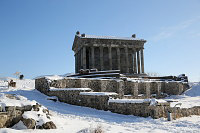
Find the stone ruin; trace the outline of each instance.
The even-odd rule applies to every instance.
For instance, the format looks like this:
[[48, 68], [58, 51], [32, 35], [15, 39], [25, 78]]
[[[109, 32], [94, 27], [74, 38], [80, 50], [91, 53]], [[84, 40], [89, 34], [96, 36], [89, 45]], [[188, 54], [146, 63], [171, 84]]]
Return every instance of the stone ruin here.
[[[20, 125], [22, 125], [23, 123], [25, 129], [55, 129], [56, 127], [56, 125], [51, 120], [49, 110], [37, 103], [32, 104], [32, 102], [27, 100], [25, 105], [18, 104], [20, 105], [15, 105], [15, 104], [12, 106], [9, 104], [7, 105], [1, 101], [2, 99], [0, 101], [0, 128], [17, 128], [18, 123]], [[22, 100], [21, 97], [21, 96], [13, 94], [3, 94], [1, 95], [5, 95], [4, 100], [9, 100], [11, 99], [13, 103], [19, 103], [18, 102], [18, 100]], [[34, 118], [31, 118], [30, 113], [35, 113], [39, 116], [38, 117], [39, 120], [35, 120]], [[47, 121], [43, 120], [43, 117], [49, 121]], [[30, 117], [27, 117], [27, 113], [28, 115]], [[21, 122], [22, 124], [19, 123]], [[24, 100], [23, 102], [25, 102]], [[40, 116], [44, 116], [42, 117]]]
[[145, 75], [144, 70], [144, 55], [143, 51], [146, 40], [142, 39], [138, 39], [134, 33], [131, 37], [124, 37], [102, 36], [96, 36], [92, 35], [80, 34], [80, 32], [77, 32], [75, 36], [74, 41], [72, 48], [74, 52], [75, 60], [75, 72], [78, 73], [80, 69], [96, 69], [100, 71], [111, 70], [120, 70], [120, 73], [128, 75], [136, 76], [141, 75]]
[[59, 79], [54, 79], [46, 77], [42, 77], [35, 79], [35, 88], [41, 92], [49, 96], [56, 96], [59, 101], [75, 105], [89, 107], [102, 110], [109, 110], [112, 112], [123, 114], [147, 117], [151, 116], [153, 118], [167, 117], [167, 113], [171, 112], [173, 116], [177, 118], [192, 115], [200, 115], [200, 107], [195, 107], [187, 109], [181, 108], [174, 108], [170, 107], [170, 101], [165, 101], [161, 99], [170, 95], [180, 95], [189, 88], [187, 76], [183, 74], [177, 77], [173, 76], [155, 77], [147, 76], [144, 71], [144, 58], [143, 51], [146, 40], [142, 39], [137, 39], [135, 35], [131, 37], [120, 37], [96, 36], [81, 34], [77, 31], [72, 48], [75, 54], [75, 70], [76, 74], [66, 76]]
[[[60, 102], [64, 102], [70, 104], [89, 107], [98, 109], [103, 110], [109, 110], [116, 113], [127, 114], [146, 117], [150, 116], [153, 118], [167, 117], [167, 111], [173, 112], [175, 109], [170, 107], [170, 103], [165, 101], [165, 102], [158, 100], [153, 105], [151, 99], [158, 99], [163, 98], [170, 95], [177, 95], [181, 94], [188, 89], [188, 85], [186, 82], [174, 81], [158, 81], [140, 80], [136, 79], [132, 80], [116, 79], [106, 79], [78, 78], [66, 77], [62, 79], [54, 80], [49, 79], [46, 77], [41, 77], [35, 80], [35, 88], [41, 92], [49, 96], [56, 96]], [[188, 112], [188, 109], [185, 110], [177, 108], [178, 111], [183, 113], [183, 114], [178, 117], [176, 113], [176, 118], [191, 115], [192, 111], [190, 111], [191, 113], [184, 113]], [[193, 108], [200, 111], [200, 107]]]

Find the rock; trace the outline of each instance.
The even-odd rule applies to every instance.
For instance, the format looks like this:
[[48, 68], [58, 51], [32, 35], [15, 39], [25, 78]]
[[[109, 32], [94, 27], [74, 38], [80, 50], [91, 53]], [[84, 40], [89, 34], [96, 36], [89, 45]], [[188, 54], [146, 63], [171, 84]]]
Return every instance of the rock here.
[[16, 106], [16, 110], [25, 111], [31, 111], [32, 109], [32, 105], [27, 105], [25, 106], [21, 106], [23, 107]]
[[47, 100], [51, 100], [55, 102], [59, 101], [58, 100], [57, 98], [50, 97], [52, 98], [47, 98]]
[[0, 113], [0, 128], [2, 128], [6, 127], [6, 123], [8, 118], [9, 117], [5, 114]]
[[16, 107], [14, 106], [8, 106], [7, 105], [6, 110], [8, 114], [8, 115], [12, 116], [16, 116]]
[[24, 107], [24, 111], [31, 111], [33, 107], [31, 106], [33, 105], [27, 105], [25, 106]]
[[35, 111], [39, 111], [40, 107], [42, 106], [37, 103], [35, 104], [37, 105], [33, 105], [33, 110]]
[[48, 115], [45, 116], [49, 119], [50, 119], [50, 116]]
[[38, 126], [37, 124], [36, 129], [43, 129], [43, 127], [39, 125]]
[[27, 128], [28, 129], [34, 129], [36, 125], [36, 121], [35, 120], [31, 118], [25, 119], [23, 117], [22, 121]]
[[46, 113], [48, 116], [50, 114], [48, 109], [43, 109], [43, 113]]
[[10, 99], [20, 100], [20, 97], [19, 99], [16, 95], [15, 97], [15, 94], [6, 94], [6, 97]]
[[13, 116], [11, 117], [12, 121], [10, 122], [10, 126], [12, 126], [18, 123], [22, 118], [22, 116], [23, 112], [19, 110], [16, 110], [15, 112], [15, 116]]
[[42, 126], [43, 129], [56, 129], [56, 125], [51, 121], [44, 123]]

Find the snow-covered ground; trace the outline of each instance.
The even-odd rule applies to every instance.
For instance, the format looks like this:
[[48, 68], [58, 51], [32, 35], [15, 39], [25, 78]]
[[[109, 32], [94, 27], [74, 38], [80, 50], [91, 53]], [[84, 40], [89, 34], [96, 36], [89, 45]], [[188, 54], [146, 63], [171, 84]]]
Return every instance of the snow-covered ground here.
[[[37, 129], [33, 130], [31, 129], [27, 130], [20, 130], [4, 128], [0, 129], [0, 132], [6, 133], [6, 132], [10, 133], [27, 132], [37, 132], [60, 133], [76, 133], [82, 131], [83, 133], [87, 133], [83, 131], [89, 131], [99, 126], [107, 133], [121, 133], [144, 132], [155, 132], [159, 133], [178, 132], [200, 132], [200, 116], [196, 116], [186, 117], [171, 121], [167, 121], [167, 120], [163, 118], [159, 119], [145, 118], [127, 115], [123, 115], [109, 112], [110, 111], [103, 111], [90, 108], [71, 105], [59, 102], [55, 102], [46, 99], [49, 97], [41, 93], [34, 89], [34, 80], [30, 80], [26, 79], [21, 81], [17, 80], [17, 87], [13, 88], [1, 87], [6, 85], [6, 83], [0, 82], [0, 93], [15, 94], [21, 95], [32, 101], [33, 100], [43, 105], [49, 109], [51, 114], [52, 114], [51, 118], [56, 125], [58, 129], [46, 130], [41, 130]], [[178, 96], [172, 96], [166, 99], [175, 99], [179, 102], [183, 102], [181, 106], [191, 107], [192, 106], [199, 105], [200, 101], [200, 83], [195, 83], [193, 87], [182, 95]]]

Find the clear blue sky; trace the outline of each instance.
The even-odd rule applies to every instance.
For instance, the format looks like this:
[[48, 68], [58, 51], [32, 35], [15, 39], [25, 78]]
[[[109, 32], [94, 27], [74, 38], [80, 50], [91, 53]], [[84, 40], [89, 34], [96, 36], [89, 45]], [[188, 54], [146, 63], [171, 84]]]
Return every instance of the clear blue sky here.
[[33, 78], [40, 75], [57, 74], [62, 74], [74, 72], [74, 57], [71, 49], [75, 33], [78, 29], [82, 33], [97, 35], [106, 35], [128, 37], [135, 33], [138, 38], [147, 40], [145, 47], [145, 68], [146, 72], [155, 72], [161, 75], [177, 75], [183, 73], [188, 74], [190, 81], [200, 81], [200, 0], [136, 0], [80, 0], [0, 0], [0, 72], [0, 76], [10, 76], [17, 71], [22, 72], [26, 78]]

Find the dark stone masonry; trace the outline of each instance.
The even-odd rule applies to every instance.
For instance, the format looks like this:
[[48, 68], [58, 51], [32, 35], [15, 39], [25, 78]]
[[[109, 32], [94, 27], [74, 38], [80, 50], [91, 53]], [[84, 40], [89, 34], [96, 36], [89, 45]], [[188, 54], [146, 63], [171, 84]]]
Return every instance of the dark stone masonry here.
[[[123, 99], [132, 100], [136, 99], [140, 100], [148, 98], [162, 98], [169, 95], [178, 95], [182, 93], [188, 89], [188, 84], [183, 82], [176, 81], [166, 82], [158, 82], [154, 81], [154, 82], [145, 81], [141, 82], [132, 80], [128, 81], [117, 79], [96, 79], [74, 78], [67, 78], [56, 80], [50, 80], [44, 77], [42, 77], [35, 80], [35, 85], [36, 89], [45, 94], [49, 96], [54, 96], [58, 97], [58, 100], [66, 103], [80, 106], [84, 106], [102, 110], [109, 110], [112, 112], [129, 115], [132, 115], [146, 117], [150, 116], [153, 118], [167, 117], [167, 112], [171, 111], [173, 116], [176, 116], [177, 118], [191, 115], [193, 114], [200, 115], [200, 107], [195, 107], [187, 109], [181, 109], [177, 108], [175, 109], [170, 107], [170, 103], [167, 102], [163, 103], [159, 103], [155, 105], [151, 105], [150, 101], [137, 103], [121, 102], [116, 102], [119, 100], [125, 100]], [[115, 101], [109, 102], [110, 99], [118, 99]], [[193, 110], [198, 110], [195, 113], [191, 112]], [[176, 114], [172, 112], [180, 112], [180, 114]]]

